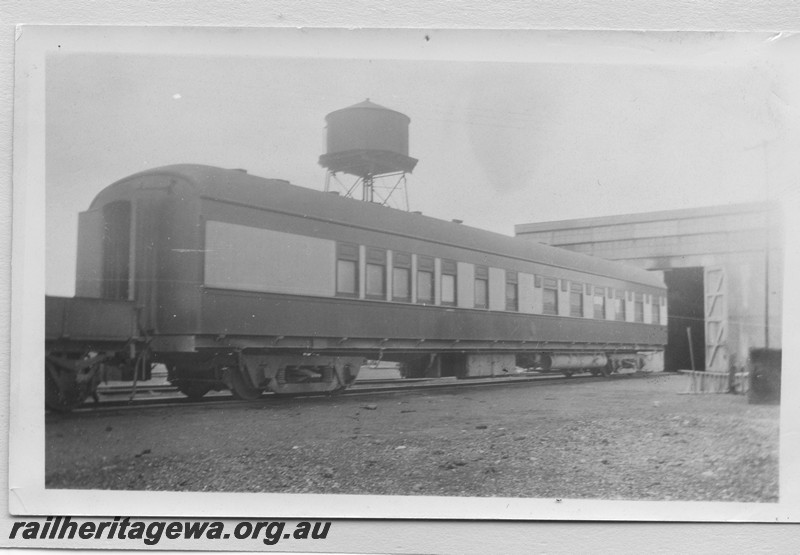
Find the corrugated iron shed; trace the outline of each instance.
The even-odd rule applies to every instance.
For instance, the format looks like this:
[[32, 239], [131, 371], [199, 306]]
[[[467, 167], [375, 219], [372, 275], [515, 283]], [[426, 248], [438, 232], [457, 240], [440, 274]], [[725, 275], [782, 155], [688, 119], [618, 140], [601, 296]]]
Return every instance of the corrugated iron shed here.
[[715, 371], [744, 366], [751, 347], [781, 348], [781, 334], [783, 262], [783, 241], [780, 212], [776, 205], [765, 203], [750, 203], [570, 220], [519, 224], [514, 228], [518, 237], [616, 261], [625, 262], [643, 269], [663, 273], [670, 291], [670, 347], [666, 356], [668, 370], [692, 364], [688, 354], [690, 340], [696, 352], [693, 363]]

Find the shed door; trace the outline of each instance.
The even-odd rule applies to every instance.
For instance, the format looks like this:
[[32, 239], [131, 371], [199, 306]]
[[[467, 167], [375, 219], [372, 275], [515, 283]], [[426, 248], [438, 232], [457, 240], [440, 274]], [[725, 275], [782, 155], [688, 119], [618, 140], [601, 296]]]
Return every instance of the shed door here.
[[705, 267], [705, 326], [706, 348], [706, 369], [713, 371], [728, 371], [727, 326], [727, 277], [723, 267]]

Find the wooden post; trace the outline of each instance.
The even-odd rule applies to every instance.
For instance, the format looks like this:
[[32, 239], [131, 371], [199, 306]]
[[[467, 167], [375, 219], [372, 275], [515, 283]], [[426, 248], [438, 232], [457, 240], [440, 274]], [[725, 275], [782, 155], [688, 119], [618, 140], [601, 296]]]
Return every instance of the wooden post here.
[[687, 327], [686, 329], [689, 346], [691, 363], [691, 367], [692, 371], [696, 371], [695, 363], [692, 338], [691, 333], [691, 327]]

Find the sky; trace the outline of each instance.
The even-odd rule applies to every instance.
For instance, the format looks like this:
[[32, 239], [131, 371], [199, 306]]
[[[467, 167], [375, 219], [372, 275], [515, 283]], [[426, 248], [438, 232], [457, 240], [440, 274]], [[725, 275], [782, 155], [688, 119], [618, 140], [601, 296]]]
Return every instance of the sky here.
[[352, 48], [308, 49], [299, 52], [254, 40], [253, 47], [227, 48], [228, 36], [210, 31], [196, 50], [175, 47], [160, 34], [147, 46], [121, 48], [56, 48], [45, 57], [46, 294], [73, 296], [78, 215], [104, 186], [133, 173], [167, 164], [194, 163], [246, 169], [253, 175], [285, 179], [297, 185], [323, 190], [326, 171], [316, 162], [325, 149], [325, 114], [367, 99], [410, 116], [410, 155], [420, 160], [407, 182], [410, 208], [441, 219], [459, 219], [472, 226], [513, 236], [514, 224], [756, 201], [779, 197], [794, 189], [800, 171], [797, 79], [785, 71], [789, 64], [762, 40], [713, 34], [665, 34], [655, 38], [641, 34], [574, 33], [525, 35], [521, 40], [497, 39], [490, 56], [477, 48], [439, 49], [433, 57], [423, 52], [374, 52], [357, 42]]

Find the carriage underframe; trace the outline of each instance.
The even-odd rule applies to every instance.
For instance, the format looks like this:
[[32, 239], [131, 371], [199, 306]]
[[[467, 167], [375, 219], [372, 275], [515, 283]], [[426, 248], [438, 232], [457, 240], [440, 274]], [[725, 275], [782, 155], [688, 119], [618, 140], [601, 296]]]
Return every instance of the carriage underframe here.
[[[97, 387], [111, 376], [134, 383], [150, 379], [154, 364], [165, 364], [169, 382], [190, 399], [199, 399], [209, 392], [229, 389], [238, 399], [254, 400], [267, 391], [282, 395], [332, 394], [347, 388], [356, 380], [360, 368], [370, 360], [399, 362], [402, 376], [407, 378], [453, 376], [461, 379], [515, 375], [520, 367], [541, 372], [556, 371], [568, 376], [583, 371], [606, 376], [622, 368], [640, 366], [636, 352], [653, 350], [656, 346], [641, 344], [611, 344], [541, 341], [484, 341], [327, 337], [165, 335], [150, 337], [141, 333], [110, 337], [111, 328], [100, 319], [96, 319], [97, 329], [82, 320], [79, 331], [67, 329], [71, 312], [83, 313], [85, 299], [48, 298], [47, 305], [51, 324], [56, 317], [62, 326], [48, 326], [45, 362], [46, 405], [53, 410], [69, 411], [90, 398], [97, 399]], [[131, 302], [127, 317], [135, 322], [136, 311]], [[127, 323], [117, 326], [117, 331], [133, 329]], [[101, 328], [105, 337], [101, 340], [88, 338], [101, 335]], [[97, 309], [97, 299], [90, 302]]]

